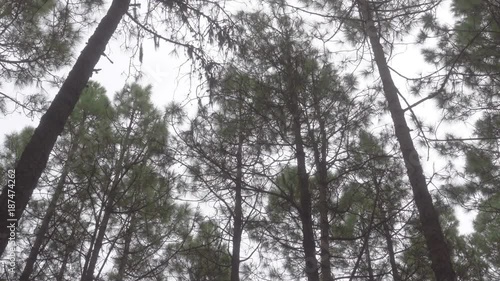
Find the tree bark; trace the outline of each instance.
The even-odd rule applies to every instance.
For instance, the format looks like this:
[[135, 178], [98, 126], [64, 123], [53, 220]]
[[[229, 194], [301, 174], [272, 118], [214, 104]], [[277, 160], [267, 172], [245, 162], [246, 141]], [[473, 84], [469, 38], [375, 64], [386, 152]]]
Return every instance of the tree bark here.
[[370, 216], [367, 227], [362, 230], [365, 234], [363, 239], [363, 243], [352, 271], [350, 276], [349, 281], [353, 281], [355, 279], [356, 273], [361, 262], [362, 257], [366, 250], [369, 246], [369, 242], [374, 223], [377, 206], [379, 203], [380, 190], [377, 187]]
[[33, 271], [34, 265], [36, 261], [46, 234], [48, 230], [50, 221], [55, 213], [58, 201], [64, 191], [65, 182], [70, 170], [70, 165], [78, 147], [79, 139], [84, 131], [85, 115], [84, 115], [81, 120], [76, 134], [71, 142], [71, 146], [66, 157], [66, 161], [62, 169], [60, 177], [55, 190], [40, 226], [37, 232], [36, 237], [22, 273], [19, 280], [22, 281], [29, 281], [29, 278]]
[[300, 121], [298, 116], [295, 116], [293, 128], [295, 137], [295, 144], [298, 174], [299, 181], [300, 203], [301, 208], [300, 211], [300, 217], [302, 222], [303, 242], [303, 246], [305, 255], [306, 267], [306, 274], [308, 278], [308, 281], [319, 281], [318, 264], [316, 257], [316, 251], [311, 210], [311, 195], [309, 189], [309, 179], [306, 168], [304, 147], [300, 128]]
[[389, 223], [387, 220], [387, 217], [385, 212], [383, 212], [383, 218], [385, 221], [382, 226], [383, 228], [384, 234], [386, 241], [388, 254], [392, 272], [393, 278], [394, 281], [402, 281], [402, 279], [397, 268], [397, 266], [394, 249]]
[[[15, 168], [15, 217], [17, 221], [21, 218], [42, 173], [46, 166], [51, 151], [58, 137], [62, 132], [66, 123], [91, 75], [95, 66], [103, 53], [107, 44], [115, 31], [123, 15], [127, 12], [130, 0], [114, 0], [106, 15], [101, 21], [78, 58], [74, 66], [47, 111], [43, 116], [30, 141], [23, 152]], [[0, 257], [3, 253], [8, 243], [10, 232], [8, 228], [9, 211], [7, 205], [8, 186], [4, 186], [0, 198]]]
[[327, 155], [328, 139], [325, 121], [321, 114], [320, 100], [314, 91], [311, 95], [313, 100], [314, 116], [318, 123], [320, 131], [319, 140], [315, 137], [313, 129], [309, 130], [310, 139], [312, 140], [312, 143], [316, 169], [316, 177], [318, 182], [319, 196], [319, 204], [318, 208], [320, 213], [320, 259], [321, 281], [333, 281], [330, 259], [330, 247], [329, 230], [330, 228], [329, 221], [328, 179]]
[[115, 178], [110, 188], [109, 194], [104, 207], [104, 211], [102, 219], [100, 223], [94, 245], [93, 246], [91, 254], [86, 262], [87, 266], [82, 274], [81, 281], [90, 281], [94, 280], [94, 276], [93, 276], [101, 248], [103, 244], [104, 238], [107, 228], [113, 209], [118, 191], [118, 185], [121, 179], [121, 175], [115, 174]]
[[[368, 281], [375, 281], [374, 272], [372, 265], [370, 246], [368, 242], [365, 249], [366, 253], [366, 255], [365, 256], [367, 265], [368, 277]], [[370, 236], [368, 233], [368, 240], [370, 239], [369, 236]]]
[[[118, 184], [115, 180], [112, 185], [104, 208], [104, 213], [101, 222], [100, 222], [95, 242], [93, 246], [91, 254], [88, 258], [88, 263], [86, 260], [87, 267], [83, 273], [80, 281], [90, 281], [94, 280], [94, 276], [93, 276], [101, 248], [103, 244], [104, 238], [107, 228], [111, 216], [117, 193]], [[119, 175], [115, 175], [115, 179], [120, 177]]]
[[235, 202], [234, 213], [233, 236], [231, 264], [231, 281], [239, 281], [240, 253], [242, 230], [242, 179], [243, 176], [242, 171], [243, 143], [244, 139], [242, 133], [241, 123], [237, 125], [239, 126], [238, 133], [238, 148], [236, 157], [237, 163], [237, 171], [235, 189]]
[[[76, 247], [78, 243], [76, 240], [75, 236], [77, 235], [77, 229], [79, 226], [79, 220], [75, 220], [75, 221], [72, 226], [71, 234], [68, 238], [68, 243], [65, 248], [64, 251], [63, 259], [59, 270], [55, 277], [55, 281], [63, 281], [64, 279], [64, 275], [67, 269], [68, 264], [70, 260], [72, 254], [78, 251], [75, 251]], [[84, 208], [84, 207], [83, 203], [79, 208], [77, 212], [77, 216], [75, 216], [75, 218], [79, 218]]]
[[326, 161], [320, 161], [317, 166], [318, 172], [319, 201], [320, 223], [320, 248], [321, 262], [320, 266], [321, 270], [321, 281], [333, 281], [330, 260], [330, 249], [329, 228], [330, 230], [328, 211], [328, 206], [329, 202], [328, 197], [328, 183]]
[[456, 275], [453, 269], [450, 252], [439, 221], [439, 217], [438, 213], [434, 207], [431, 196], [428, 190], [422, 167], [419, 160], [419, 156], [415, 148], [405, 119], [404, 112], [399, 101], [398, 92], [391, 75], [374, 21], [372, 17], [372, 12], [366, 0], [357, 0], [358, 6], [364, 21], [365, 26], [365, 30], [369, 38], [374, 56], [382, 82], [384, 92], [395, 128], [395, 134], [401, 149], [414, 197], [415, 203], [419, 212], [422, 229], [431, 261], [433, 270], [437, 281], [456, 281]]
[[136, 232], [135, 214], [131, 214], [132, 217], [131, 217], [130, 221], [129, 226], [125, 234], [124, 247], [123, 253], [118, 266], [118, 271], [116, 279], [118, 281], [122, 281], [125, 277], [125, 273], [130, 253], [130, 247], [132, 240], [133, 233]]
[[48, 207], [46, 213], [38, 230], [36, 236], [34, 243], [32, 247], [24, 268], [19, 280], [22, 281], [29, 281], [29, 278], [33, 271], [34, 265], [36, 261], [46, 234], [49, 228], [50, 221], [55, 213], [58, 201], [60, 197], [63, 193], [66, 179], [69, 173], [70, 155], [74, 149], [73, 147], [68, 155], [68, 159], [63, 168], [61, 175], [57, 184], [56, 189], [52, 197]]
[[126, 133], [120, 144], [120, 149], [121, 149], [119, 157], [116, 162], [113, 173], [113, 179], [109, 190], [108, 197], [105, 203], [102, 219], [99, 225], [95, 241], [90, 256], [87, 256], [84, 270], [81, 277], [81, 281], [94, 281], [94, 273], [100, 251], [102, 247], [105, 235], [112, 213], [119, 190], [119, 186], [123, 178], [124, 165], [126, 152], [129, 148], [129, 140], [133, 127], [135, 115], [137, 112], [134, 108], [131, 114], [130, 121], [127, 127]]
[[304, 144], [301, 129], [301, 111], [299, 105], [299, 96], [296, 90], [301, 88], [297, 83], [296, 70], [294, 69], [292, 55], [289, 53], [284, 55], [287, 57], [284, 74], [287, 80], [287, 85], [284, 93], [287, 106], [292, 118], [292, 131], [294, 138], [295, 153], [297, 164], [297, 169], [299, 185], [300, 204], [300, 208], [299, 212], [302, 225], [303, 241], [302, 241], [305, 257], [306, 268], [305, 269], [308, 281], [319, 281], [318, 266], [318, 262], [316, 258], [316, 249], [313, 229], [311, 196], [309, 188], [309, 178], [306, 167]]
[[243, 134], [242, 117], [242, 106], [243, 98], [240, 92], [239, 100], [238, 125], [238, 145], [236, 157], [237, 165], [237, 170], [235, 186], [235, 201], [234, 214], [233, 237], [231, 264], [231, 281], [239, 281], [240, 279], [239, 274], [241, 245], [243, 222], [242, 200], [243, 178], [243, 145], [245, 138]]
[[[55, 275], [55, 280], [58, 281], [63, 281], [64, 275], [64, 274], [66, 271], [68, 263], [70, 256], [71, 253], [69, 251], [65, 251], [65, 253], [58, 272], [57, 273], [56, 277]], [[74, 237], [72, 236], [74, 235], [70, 236], [70, 239]]]

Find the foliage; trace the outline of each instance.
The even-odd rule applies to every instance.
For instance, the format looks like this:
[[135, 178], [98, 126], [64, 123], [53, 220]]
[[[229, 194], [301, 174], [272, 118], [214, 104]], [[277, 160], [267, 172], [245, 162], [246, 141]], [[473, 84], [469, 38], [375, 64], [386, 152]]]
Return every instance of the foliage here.
[[[144, 62], [146, 40], [150, 38], [157, 51], [167, 42], [196, 62], [192, 68], [205, 76], [207, 95], [197, 94], [197, 112], [189, 112], [180, 104], [172, 104], [165, 111], [158, 109], [152, 97], [154, 88], [134, 82], [126, 85], [111, 98], [97, 81], [80, 84], [84, 91], [59, 100], [74, 109], [59, 136], [18, 229], [18, 274], [24, 267], [31, 280], [168, 280], [205, 281], [273, 280], [436, 280], [435, 252], [430, 251], [426, 222], [417, 217], [433, 209], [418, 208], [409, 188], [414, 184], [415, 138], [424, 144], [430, 159], [435, 149], [450, 160], [446, 169], [434, 170], [436, 162], [424, 161], [419, 185], [431, 190], [428, 202], [437, 209], [436, 225], [441, 226], [458, 280], [488, 281], [500, 279], [499, 190], [500, 169], [498, 95], [500, 6], [492, 0], [452, 0], [453, 25], [440, 22], [436, 14], [442, 4], [438, 1], [299, 1], [270, 1], [262, 4], [259, 11], [242, 10], [230, 18], [231, 9], [219, 2], [140, 0], [132, 2], [120, 31], [127, 35], [125, 45]], [[46, 1], [0, 3], [0, 72], [4, 80], [22, 85], [41, 81], [69, 62], [82, 28], [91, 23], [94, 12], [104, 7], [100, 0], [68, 1]], [[435, 98], [445, 121], [465, 120], [474, 126], [469, 138], [449, 134], [443, 139], [430, 139], [427, 133], [437, 131], [439, 126], [424, 127], [420, 103]], [[406, 78], [390, 62], [401, 41], [404, 46], [421, 47], [424, 60], [438, 70], [421, 78]], [[7, 136], [0, 154], [0, 178], [5, 181], [8, 170], [13, 168], [36, 129], [28, 128]], [[459, 206], [476, 213], [473, 233], [461, 235], [454, 207]], [[411, 147], [397, 141], [387, 125], [389, 107], [398, 131], [404, 130]], [[210, 45], [229, 52], [225, 64], [217, 64], [210, 54]], [[404, 77], [408, 91], [390, 86], [391, 75]], [[431, 92], [412, 106], [406, 101], [408, 94], [419, 94]], [[6, 113], [9, 96], [0, 92], [0, 112]], [[17, 101], [19, 107], [45, 104], [39, 95], [27, 104]], [[400, 97], [409, 107], [390, 108]], [[375, 64], [387, 71], [373, 77]], [[379, 97], [391, 91], [395, 95], [384, 102]], [[356, 48], [347, 56], [344, 41]], [[367, 57], [370, 43], [376, 60]], [[62, 126], [52, 111], [52, 121]], [[404, 123], [410, 115], [415, 125]], [[37, 134], [56, 132], [50, 128]], [[25, 267], [32, 259], [34, 268]], [[0, 277], [19, 278], [3, 273]], [[400, 147], [407, 162], [399, 156]]]
[[180, 247], [173, 263], [172, 270], [178, 276], [178, 280], [187, 281], [209, 281], [230, 280], [230, 262], [231, 258], [227, 252], [227, 245], [223, 242], [220, 231], [216, 223], [209, 220], [200, 222], [196, 235], [190, 236]]

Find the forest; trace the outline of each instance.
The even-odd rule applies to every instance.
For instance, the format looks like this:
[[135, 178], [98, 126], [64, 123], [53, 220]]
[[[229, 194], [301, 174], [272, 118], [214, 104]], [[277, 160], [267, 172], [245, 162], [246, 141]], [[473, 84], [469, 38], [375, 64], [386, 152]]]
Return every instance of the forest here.
[[[0, 130], [4, 136], [0, 148], [0, 280], [161, 281], [331, 281], [338, 280], [361, 281], [495, 281], [500, 279], [500, 0], [262, 0], [258, 1], [164, 0], [0, 0], [0, 119], [22, 114], [35, 119], [37, 126], [18, 127], [13, 131]], [[148, 74], [141, 69], [146, 57], [159, 55], [175, 56], [187, 65], [190, 84], [177, 92], [191, 99], [190, 105], [175, 101], [160, 105], [154, 94], [163, 90], [144, 82]], [[116, 62], [120, 55], [108, 51], [113, 44], [131, 61], [120, 90], [113, 93], [99, 79], [98, 61]], [[398, 55], [415, 51], [412, 59], [400, 62]], [[470, 229], [459, 227], [468, 223], [461, 215], [468, 213]], [[33, 93], [21, 96], [11, 89]]]

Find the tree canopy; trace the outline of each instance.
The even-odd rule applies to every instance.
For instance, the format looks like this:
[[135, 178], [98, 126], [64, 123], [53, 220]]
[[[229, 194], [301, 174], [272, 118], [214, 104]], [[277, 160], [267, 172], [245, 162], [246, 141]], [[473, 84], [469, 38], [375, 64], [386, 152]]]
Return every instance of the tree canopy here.
[[[97, 0], [71, 1], [46, 0], [0, 3], [0, 114], [8, 118], [7, 108], [14, 104], [14, 112], [42, 113], [39, 125], [6, 133], [0, 151], [0, 170], [3, 186], [0, 198], [0, 280], [102, 280], [106, 281], [159, 280], [211, 281], [282, 280], [332, 281], [337, 280], [451, 281], [464, 280], [492, 281], [500, 279], [500, 181], [499, 48], [500, 5], [491, 0], [417, 1], [249, 1], [243, 4], [230, 1]], [[148, 74], [135, 66], [146, 64], [147, 44], [153, 44], [157, 56], [164, 56], [166, 47], [190, 61], [190, 88], [179, 87], [186, 100], [162, 105], [154, 97], [159, 90], [140, 79]], [[105, 52], [111, 44], [127, 49], [130, 56], [129, 75], [118, 92], [110, 94], [100, 81], [90, 80], [101, 57], [113, 62], [113, 52]], [[24, 100], [4, 91], [13, 84], [20, 89], [42, 87], [48, 80], [59, 89], [51, 102], [41, 94]], [[463, 212], [473, 214], [472, 228], [464, 231]], [[63, 80], [55, 74], [74, 64]], [[407, 63], [398, 63], [398, 56], [405, 56]]]

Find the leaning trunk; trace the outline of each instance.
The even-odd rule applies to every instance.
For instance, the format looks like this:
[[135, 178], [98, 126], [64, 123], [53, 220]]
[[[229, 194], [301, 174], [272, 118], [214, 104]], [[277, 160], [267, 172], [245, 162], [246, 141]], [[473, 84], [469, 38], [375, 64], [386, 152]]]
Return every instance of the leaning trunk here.
[[118, 272], [116, 278], [117, 281], [121, 281], [124, 280], [125, 276], [125, 272], [129, 261], [129, 257], [131, 253], [130, 248], [132, 241], [133, 234], [138, 231], [137, 230], [135, 224], [136, 219], [134, 214], [131, 214], [132, 217], [131, 217], [128, 229], [126, 230], [124, 242], [124, 248], [123, 253], [120, 259], [118, 267]]
[[391, 235], [391, 232], [389, 224], [388, 219], [385, 212], [383, 212], [383, 215], [384, 223], [382, 224], [384, 236], [386, 240], [388, 254], [392, 272], [393, 278], [394, 281], [402, 281], [402, 279], [397, 268], [396, 258], [395, 255], [393, 243]]
[[66, 157], [67, 161], [65, 162], [57, 185], [41, 224], [37, 232], [36, 237], [27, 260], [23, 271], [19, 280], [22, 281], [28, 281], [32, 272], [43, 242], [49, 227], [50, 221], [55, 213], [58, 201], [63, 193], [67, 175], [68, 177], [71, 162], [76, 152], [78, 145], [78, 141], [84, 130], [85, 118], [84, 116], [80, 123], [74, 140], [72, 141], [70, 149]]
[[[366, 246], [365, 251], [366, 249], [366, 257], [365, 255], [366, 260], [368, 275], [368, 281], [375, 281], [374, 272], [372, 265], [372, 264], [370, 248], [369, 242]], [[368, 236], [368, 241], [369, 239], [369, 234]]]
[[431, 261], [433, 270], [437, 281], [456, 281], [456, 276], [452, 264], [450, 251], [448, 247], [439, 221], [439, 217], [438, 213], [434, 207], [431, 196], [428, 190], [426, 180], [419, 160], [419, 156], [414, 146], [398, 96], [398, 91], [392, 79], [391, 75], [377, 31], [368, 2], [365, 0], [358, 0], [358, 6], [365, 23], [365, 29], [371, 43], [372, 49], [382, 82], [384, 92], [395, 128], [395, 132], [404, 160], [414, 197], [415, 203], [419, 212], [422, 229]]
[[66, 271], [66, 270], [70, 256], [70, 254], [67, 250], [65, 253], [62, 261], [58, 272], [55, 278], [56, 281], [63, 281], [64, 275], [64, 274]]
[[119, 180], [121, 177], [115, 173], [115, 179], [111, 185], [110, 190], [104, 209], [103, 216], [98, 229], [96, 238], [91, 253], [86, 262], [87, 266], [82, 274], [81, 281], [90, 281], [94, 280], [94, 276], [93, 276], [99, 255], [101, 249], [103, 244], [105, 235], [115, 202], [115, 198], [117, 197]]
[[[114, 0], [106, 15], [101, 21], [78, 58], [74, 66], [47, 111], [43, 116], [30, 141], [24, 150], [17, 164], [15, 171], [15, 219], [20, 219], [27, 204], [48, 161], [49, 155], [58, 137], [62, 132], [65, 125], [91, 75], [94, 68], [104, 51], [106, 46], [116, 29], [123, 15], [127, 12], [130, 0]], [[0, 199], [0, 256], [2, 255], [7, 245], [10, 232], [8, 228], [9, 209], [6, 203], [8, 198], [8, 187], [4, 186]]]
[[113, 180], [109, 189], [108, 197], [105, 204], [102, 219], [98, 227], [95, 243], [93, 245], [92, 251], [89, 250], [90, 255], [87, 256], [83, 273], [81, 277], [81, 281], [90, 281], [94, 280], [94, 273], [101, 248], [102, 247], [105, 235], [113, 210], [117, 196], [119, 192], [119, 186], [124, 176], [123, 172], [125, 170], [125, 158], [127, 150], [129, 147], [129, 141], [133, 128], [136, 110], [133, 110], [131, 114], [130, 121], [127, 127], [125, 136], [120, 143], [120, 148], [121, 150], [113, 171]]
[[34, 265], [37, 259], [46, 235], [49, 228], [49, 224], [55, 213], [57, 203], [62, 194], [64, 190], [65, 182], [69, 172], [69, 167], [70, 161], [68, 160], [65, 164], [62, 171], [61, 175], [57, 184], [55, 192], [52, 197], [44, 217], [40, 226], [37, 232], [35, 240], [28, 257], [23, 271], [20, 277], [19, 281], [29, 281], [29, 278], [33, 271]]
[[350, 276], [349, 281], [352, 281], [356, 279], [356, 273], [358, 269], [362, 259], [363, 255], [368, 247], [369, 247], [370, 238], [372, 230], [374, 225], [375, 217], [377, 206], [379, 203], [379, 197], [380, 193], [378, 188], [377, 187], [370, 216], [367, 227], [365, 228], [364, 233], [363, 243], [352, 271]]
[[[75, 251], [78, 241], [76, 240], [77, 230], [79, 226], [80, 228], [79, 221], [75, 221], [72, 226], [71, 234], [70, 235], [67, 241], [69, 242], [65, 248], [62, 262], [58, 272], [55, 278], [56, 281], [61, 281], [65, 280], [64, 275], [68, 266], [71, 256]], [[78, 210], [77, 212], [77, 216], [75, 216], [75, 218], [79, 218], [84, 208], [84, 207], [83, 203]]]

